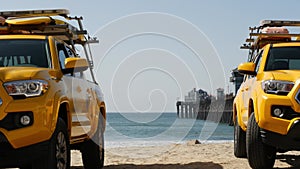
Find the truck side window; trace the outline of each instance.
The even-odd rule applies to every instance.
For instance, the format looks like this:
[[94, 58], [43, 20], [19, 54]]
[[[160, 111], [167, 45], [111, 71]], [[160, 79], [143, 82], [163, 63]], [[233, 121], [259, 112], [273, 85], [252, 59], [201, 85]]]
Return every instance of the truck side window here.
[[76, 57], [76, 55], [70, 47], [66, 46], [65, 45], [67, 53], [69, 57]]
[[[57, 49], [59, 57], [59, 62], [61, 69], [65, 69], [65, 60], [66, 58], [75, 57], [77, 56], [73, 50], [68, 46], [61, 43], [57, 43]], [[72, 73], [69, 75], [79, 78], [84, 78], [84, 76], [82, 72], [77, 72], [76, 73]]]
[[260, 67], [260, 65], [262, 58], [263, 51], [261, 51], [255, 60], [255, 66], [256, 64], [255, 71], [257, 73]]
[[[76, 57], [79, 55], [75, 55], [77, 54], [73, 51], [75, 50], [72, 50], [69, 46], [65, 46], [68, 56], [69, 57]], [[79, 78], [84, 78], [83, 72], [76, 72], [72, 74], [74, 77]]]
[[65, 66], [64, 62], [66, 57], [63, 50], [60, 50], [59, 53], [59, 58], [61, 69], [65, 69]]
[[[253, 61], [255, 64], [255, 72], [257, 73], [260, 67], [261, 58], [262, 58], [263, 51], [260, 51], [258, 55], [257, 55]], [[250, 78], [254, 78], [256, 76], [254, 75], [248, 75], [249, 80]]]
[[61, 69], [65, 69], [65, 59], [69, 57], [68, 56], [65, 51], [65, 46], [63, 44], [59, 43], [57, 45], [57, 49], [59, 57], [59, 62]]

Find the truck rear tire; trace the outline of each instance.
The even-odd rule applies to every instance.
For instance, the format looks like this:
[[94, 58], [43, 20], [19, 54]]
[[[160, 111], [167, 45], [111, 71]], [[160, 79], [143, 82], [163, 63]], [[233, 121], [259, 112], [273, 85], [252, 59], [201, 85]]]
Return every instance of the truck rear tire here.
[[32, 168], [35, 169], [70, 169], [70, 151], [69, 140], [69, 136], [65, 122], [61, 119], [59, 118], [57, 122], [56, 128], [51, 138], [49, 148], [47, 153], [46, 151], [46, 156], [44, 156], [40, 159], [32, 164]]
[[252, 113], [248, 121], [248, 123], [246, 135], [246, 146], [248, 161], [250, 166], [254, 169], [266, 169], [273, 168], [275, 162], [276, 154], [276, 150], [274, 147], [267, 145], [262, 142], [261, 134], [260, 133], [260, 129], [255, 119], [254, 113]]
[[247, 157], [246, 148], [246, 132], [242, 130], [238, 123], [237, 117], [234, 125], [234, 155], [239, 158], [245, 158]]
[[104, 164], [104, 137], [103, 132], [104, 132], [103, 128], [103, 124], [104, 120], [101, 115], [98, 122], [98, 127], [97, 131], [93, 137], [93, 138], [83, 143], [81, 148], [82, 158], [83, 164], [85, 169], [99, 169], [103, 168]]

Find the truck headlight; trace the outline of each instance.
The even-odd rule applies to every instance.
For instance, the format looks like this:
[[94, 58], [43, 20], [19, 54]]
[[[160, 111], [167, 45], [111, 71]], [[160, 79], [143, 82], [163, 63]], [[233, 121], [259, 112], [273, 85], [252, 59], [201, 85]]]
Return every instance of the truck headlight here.
[[47, 91], [48, 87], [48, 83], [46, 81], [42, 80], [25, 80], [23, 81], [15, 81], [4, 83], [4, 86], [9, 95], [14, 96], [20, 96], [22, 95], [28, 97], [39, 96]]
[[270, 94], [287, 95], [292, 89], [294, 85], [294, 84], [295, 83], [286, 81], [270, 80], [266, 80], [268, 81], [263, 81], [262, 84], [262, 88], [265, 92], [266, 93]]

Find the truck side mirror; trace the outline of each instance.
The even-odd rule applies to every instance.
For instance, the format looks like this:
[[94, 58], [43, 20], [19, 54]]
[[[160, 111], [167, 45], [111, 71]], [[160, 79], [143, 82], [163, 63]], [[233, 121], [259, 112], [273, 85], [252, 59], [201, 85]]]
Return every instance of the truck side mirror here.
[[77, 58], [77, 57], [75, 58], [66, 58], [65, 61], [65, 69], [62, 70], [64, 74], [80, 72], [84, 71], [88, 69], [89, 65], [86, 59], [82, 58]]
[[255, 63], [251, 62], [245, 62], [247, 63], [243, 63], [238, 66], [238, 72], [241, 74], [254, 75], [258, 74], [255, 72]]

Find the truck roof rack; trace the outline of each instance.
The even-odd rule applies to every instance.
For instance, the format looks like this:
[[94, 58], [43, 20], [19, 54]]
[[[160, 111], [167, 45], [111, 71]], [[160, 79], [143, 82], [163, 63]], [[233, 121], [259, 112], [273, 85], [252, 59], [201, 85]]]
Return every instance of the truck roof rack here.
[[0, 12], [0, 16], [5, 17], [3, 18], [14, 17], [27, 17], [32, 16], [30, 17], [39, 16], [65, 16], [69, 15], [69, 11], [66, 9], [48, 9], [46, 10], [31, 10], [13, 11], [4, 11]]
[[[0, 24], [0, 34], [26, 34], [47, 35], [51, 35], [56, 36], [70, 45], [74, 44], [97, 43], [99, 42], [94, 38], [87, 38], [83, 35], [88, 35], [87, 31], [83, 29], [82, 23], [83, 17], [73, 17], [69, 16], [69, 11], [65, 9], [52, 9], [48, 10], [33, 10], [11, 11], [4, 11], [0, 12], [0, 16], [6, 19], [6, 23]], [[66, 20], [74, 20], [78, 22], [78, 28], [62, 20], [56, 19], [60, 17]]]
[[243, 44], [240, 48], [243, 49], [247, 49], [249, 50], [249, 54], [248, 59], [251, 60], [253, 56], [252, 55], [254, 50], [258, 50], [264, 46], [265, 45], [270, 43], [291, 42], [298, 42], [300, 39], [300, 33], [291, 33], [287, 32], [283, 33], [273, 33], [275, 32], [269, 33], [263, 32], [264, 28], [273, 27], [299, 27], [300, 29], [300, 21], [280, 20], [262, 20], [261, 22], [260, 20], [260, 25], [255, 27], [249, 27], [249, 37], [244, 41], [247, 42]]
[[262, 27], [266, 27], [270, 26], [268, 27], [281, 26], [300, 26], [300, 21], [296, 21], [284, 20], [263, 20], [260, 22], [260, 26]]

